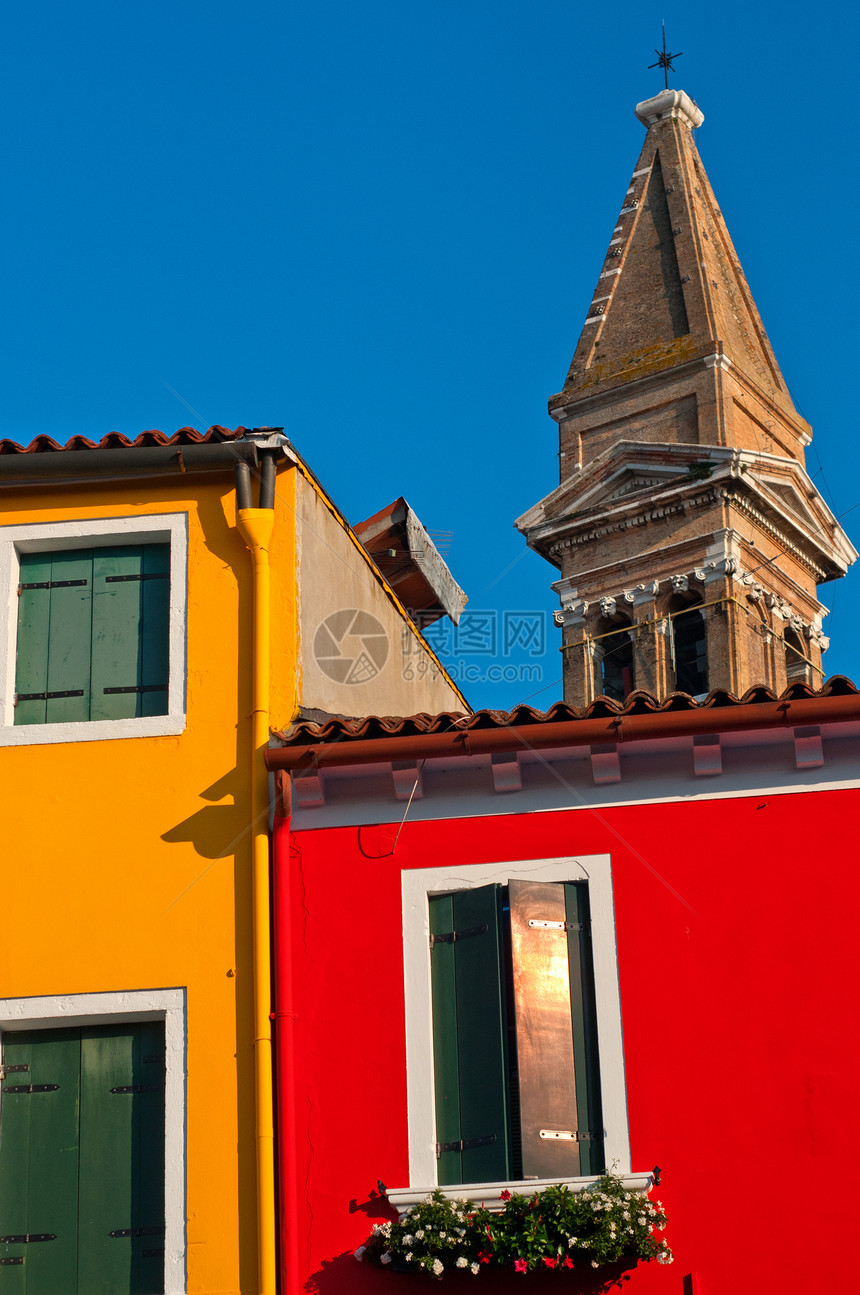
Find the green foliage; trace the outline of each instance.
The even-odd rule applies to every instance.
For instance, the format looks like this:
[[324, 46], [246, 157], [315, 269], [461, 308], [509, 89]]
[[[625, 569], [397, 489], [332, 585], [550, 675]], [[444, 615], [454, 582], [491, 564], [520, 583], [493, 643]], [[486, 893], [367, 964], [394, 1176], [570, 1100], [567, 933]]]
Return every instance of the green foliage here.
[[597, 1268], [620, 1261], [672, 1263], [673, 1255], [666, 1242], [654, 1235], [667, 1225], [661, 1202], [653, 1203], [640, 1193], [627, 1191], [619, 1177], [608, 1173], [586, 1189], [572, 1192], [565, 1184], [553, 1185], [531, 1196], [503, 1193], [504, 1209], [495, 1214], [467, 1200], [448, 1200], [439, 1189], [412, 1209], [400, 1221], [376, 1226], [366, 1245], [358, 1249], [355, 1257], [400, 1271], [424, 1272], [437, 1278], [457, 1269], [477, 1275], [485, 1268], [512, 1268], [516, 1271], [565, 1271], [586, 1267]]

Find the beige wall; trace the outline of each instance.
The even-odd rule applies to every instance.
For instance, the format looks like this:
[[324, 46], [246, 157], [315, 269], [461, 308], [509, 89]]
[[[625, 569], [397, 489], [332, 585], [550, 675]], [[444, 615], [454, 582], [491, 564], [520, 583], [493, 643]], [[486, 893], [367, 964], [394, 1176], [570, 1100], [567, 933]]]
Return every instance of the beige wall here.
[[[456, 689], [446, 679], [437, 662], [411, 626], [364, 553], [327, 502], [304, 476], [297, 473], [297, 546], [299, 631], [298, 698], [303, 706], [344, 715], [386, 714], [397, 715], [467, 709]], [[366, 614], [370, 619], [350, 617], [349, 612]], [[327, 622], [333, 637], [320, 626]]]

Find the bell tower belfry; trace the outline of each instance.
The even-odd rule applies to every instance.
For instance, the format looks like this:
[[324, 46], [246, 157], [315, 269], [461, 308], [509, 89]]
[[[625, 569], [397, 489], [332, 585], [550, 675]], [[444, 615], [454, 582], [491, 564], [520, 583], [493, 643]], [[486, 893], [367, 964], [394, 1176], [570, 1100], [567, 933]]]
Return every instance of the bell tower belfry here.
[[740, 696], [755, 684], [781, 691], [793, 681], [821, 684], [824, 607], [816, 597], [816, 585], [843, 575], [857, 553], [804, 469], [804, 451], [812, 431], [793, 405], [693, 140], [704, 115], [684, 91], [667, 90], [635, 107], [647, 134], [620, 211], [563, 390], [548, 401], [560, 429], [560, 486], [516, 521], [531, 546], [560, 569], [558, 623], [563, 626], [564, 700], [581, 707], [603, 693], [619, 701], [636, 688], [662, 697], [678, 690], [699, 697], [718, 687]]

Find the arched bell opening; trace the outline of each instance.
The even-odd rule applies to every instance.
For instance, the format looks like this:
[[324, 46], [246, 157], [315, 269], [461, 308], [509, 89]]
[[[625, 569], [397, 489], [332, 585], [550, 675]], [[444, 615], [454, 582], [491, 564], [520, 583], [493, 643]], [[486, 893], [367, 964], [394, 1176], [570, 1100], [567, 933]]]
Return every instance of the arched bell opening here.
[[632, 623], [628, 618], [619, 617], [614, 619], [602, 618], [595, 628], [595, 680], [598, 693], [622, 703], [635, 687], [635, 668]]
[[688, 597], [678, 594], [670, 598], [667, 610], [670, 616], [671, 630], [672, 661], [675, 677], [675, 690], [697, 697], [708, 692], [708, 662], [706, 628], [703, 612], [697, 608], [702, 600], [699, 596]]
[[802, 641], [799, 636], [792, 628], [787, 626], [784, 631], [783, 638], [785, 654], [786, 678], [788, 684], [799, 682], [809, 682], [810, 669]]

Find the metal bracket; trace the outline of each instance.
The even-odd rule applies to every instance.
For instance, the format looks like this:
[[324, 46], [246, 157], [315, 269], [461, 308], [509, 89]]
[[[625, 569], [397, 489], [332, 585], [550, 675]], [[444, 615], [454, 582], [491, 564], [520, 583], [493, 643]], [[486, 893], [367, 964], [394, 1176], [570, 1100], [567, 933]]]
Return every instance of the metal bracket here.
[[163, 1235], [166, 1230], [162, 1225], [155, 1227], [131, 1228], [110, 1231], [109, 1236], [113, 1238], [120, 1238]]
[[105, 583], [129, 582], [137, 582], [151, 580], [169, 579], [168, 573], [148, 573], [106, 576]]
[[24, 1264], [24, 1257], [0, 1257], [0, 1266], [20, 1265]]
[[488, 1135], [471, 1139], [455, 1141], [440, 1144], [436, 1143], [436, 1155], [438, 1159], [444, 1153], [452, 1151], [466, 1151], [475, 1148], [491, 1144], [496, 1141], [496, 1135]]
[[15, 1244], [24, 1244], [49, 1241], [56, 1239], [56, 1234], [14, 1234], [8, 1235], [0, 1236], [0, 1243]]
[[133, 686], [120, 686], [106, 687], [102, 690], [104, 694], [136, 694], [167, 691], [167, 684], [161, 685], [149, 684], [151, 685]]
[[42, 1084], [36, 1085], [32, 1084], [30, 1085], [16, 1085], [3, 1088], [3, 1095], [16, 1094], [29, 1094], [58, 1091], [60, 1085], [54, 1084]]
[[466, 938], [483, 934], [488, 931], [488, 925], [485, 923], [476, 926], [441, 934], [430, 934], [430, 944], [431, 948], [436, 944], [443, 943], [452, 944], [459, 940]]
[[603, 1141], [605, 1137], [605, 1132], [595, 1133], [584, 1131], [578, 1131], [541, 1129], [539, 1135], [541, 1139], [570, 1141], [577, 1142]]
[[538, 919], [529, 919], [528, 924], [530, 928], [565, 931], [582, 931], [587, 929], [586, 924], [566, 921], [562, 921]]
[[14, 704], [17, 705], [20, 701], [37, 700], [45, 700], [72, 697], [80, 697], [84, 696], [84, 689], [78, 690], [50, 691], [25, 694], [17, 693], [14, 699]]
[[113, 1087], [110, 1091], [113, 1094], [123, 1095], [144, 1093], [157, 1091], [160, 1086], [153, 1084], [140, 1084], [134, 1085]]
[[23, 591], [37, 589], [46, 589], [84, 586], [88, 583], [86, 579], [74, 579], [76, 580], [57, 581], [35, 582], [21, 583], [18, 587], [19, 596]]

